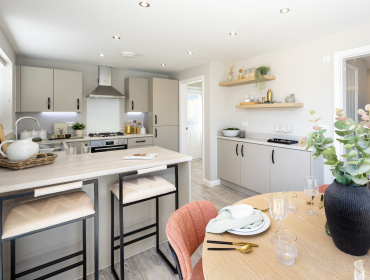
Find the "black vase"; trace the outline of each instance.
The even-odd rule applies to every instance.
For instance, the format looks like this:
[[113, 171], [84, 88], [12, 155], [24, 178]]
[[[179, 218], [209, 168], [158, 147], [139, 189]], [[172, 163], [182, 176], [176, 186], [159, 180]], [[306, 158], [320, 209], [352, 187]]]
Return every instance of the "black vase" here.
[[335, 181], [326, 189], [324, 202], [327, 221], [331, 235], [336, 246], [342, 251], [349, 254], [357, 256], [366, 255], [370, 247], [370, 191], [367, 186], [359, 187], [344, 186]]

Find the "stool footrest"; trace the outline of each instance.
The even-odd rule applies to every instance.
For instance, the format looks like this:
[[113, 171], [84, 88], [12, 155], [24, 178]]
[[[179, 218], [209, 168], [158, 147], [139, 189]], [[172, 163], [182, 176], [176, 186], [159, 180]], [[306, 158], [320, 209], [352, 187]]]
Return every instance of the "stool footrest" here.
[[[134, 234], [145, 230], [156, 226], [156, 223], [152, 223], [154, 224], [149, 225], [133, 231], [126, 233], [122, 236], [126, 237]], [[115, 241], [121, 239], [119, 238], [121, 237], [118, 236], [114, 237], [114, 239]]]
[[[132, 240], [124, 243], [124, 247], [125, 246], [135, 243], [144, 239], [148, 238], [157, 234], [158, 233], [154, 232], [149, 234], [148, 234]], [[114, 250], [116, 250], [120, 248], [120, 245], [118, 245], [114, 247]]]
[[44, 264], [33, 268], [19, 273], [15, 275], [17, 279], [24, 276], [30, 274], [48, 267], [59, 263], [75, 257], [79, 256], [83, 254], [83, 251], [80, 251], [69, 255], [55, 260]]
[[35, 279], [36, 280], [42, 280], [47, 279], [51, 277], [59, 274], [72, 269], [83, 265], [83, 261], [79, 262], [69, 266], [63, 268], [48, 274]]

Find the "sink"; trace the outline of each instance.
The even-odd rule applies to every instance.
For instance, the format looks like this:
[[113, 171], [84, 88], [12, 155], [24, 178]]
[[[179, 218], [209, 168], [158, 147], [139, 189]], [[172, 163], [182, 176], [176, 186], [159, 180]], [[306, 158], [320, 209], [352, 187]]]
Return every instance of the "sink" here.
[[39, 152], [42, 153], [57, 152], [64, 151], [64, 148], [62, 143], [60, 142], [58, 143], [40, 144], [39, 145]]

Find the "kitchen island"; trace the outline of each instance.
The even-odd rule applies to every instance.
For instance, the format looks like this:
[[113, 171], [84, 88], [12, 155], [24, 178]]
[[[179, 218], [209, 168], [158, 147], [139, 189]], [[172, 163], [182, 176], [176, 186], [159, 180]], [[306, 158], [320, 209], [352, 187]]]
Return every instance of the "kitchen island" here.
[[[110, 211], [110, 185], [117, 182], [119, 173], [163, 165], [178, 164], [179, 192], [179, 206], [186, 204], [190, 201], [190, 165], [191, 157], [158, 147], [153, 146], [142, 148], [91, 154], [90, 160], [84, 160], [83, 155], [78, 155], [74, 164], [68, 164], [64, 153], [58, 153], [58, 157], [53, 164], [17, 171], [5, 169], [0, 169], [0, 195], [27, 190], [31, 190], [35, 188], [79, 180], [98, 179], [99, 185], [99, 269], [110, 265]], [[22, 271], [28, 268], [69, 253], [82, 246], [82, 237], [80, 233], [80, 224], [76, 223], [23, 238], [17, 241], [17, 268]], [[153, 222], [155, 218], [155, 201], [149, 201], [125, 208], [125, 231], [131, 231]], [[174, 194], [160, 199], [160, 242], [166, 241], [165, 227], [168, 218], [174, 211]], [[125, 256], [130, 256], [155, 245], [155, 238], [152, 237], [129, 246], [125, 250]], [[88, 222], [88, 272], [93, 272], [93, 220]], [[123, 160], [123, 157], [133, 153], [158, 153], [157, 157], [151, 160]], [[81, 273], [82, 267], [65, 273], [54, 279], [76, 279]], [[9, 248], [8, 244], [4, 244], [4, 279], [7, 279]], [[173, 168], [156, 173], [172, 182], [175, 180]], [[84, 189], [93, 199], [93, 188], [85, 185]], [[13, 205], [13, 200], [4, 205], [4, 213]], [[120, 259], [116, 251], [116, 260]], [[132, 235], [132, 240], [139, 235]], [[149, 230], [142, 233], [146, 234], [152, 231]], [[118, 225], [115, 232], [118, 234]]]

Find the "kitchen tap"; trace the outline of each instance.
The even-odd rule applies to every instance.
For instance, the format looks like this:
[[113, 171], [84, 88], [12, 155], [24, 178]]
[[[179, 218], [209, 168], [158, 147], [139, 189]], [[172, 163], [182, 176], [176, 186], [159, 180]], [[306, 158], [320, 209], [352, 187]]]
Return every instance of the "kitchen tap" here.
[[40, 125], [39, 121], [35, 118], [28, 116], [24, 117], [22, 117], [18, 119], [15, 123], [15, 138], [17, 141], [18, 137], [18, 122], [24, 119], [31, 119], [37, 122], [39, 128], [40, 126]]

